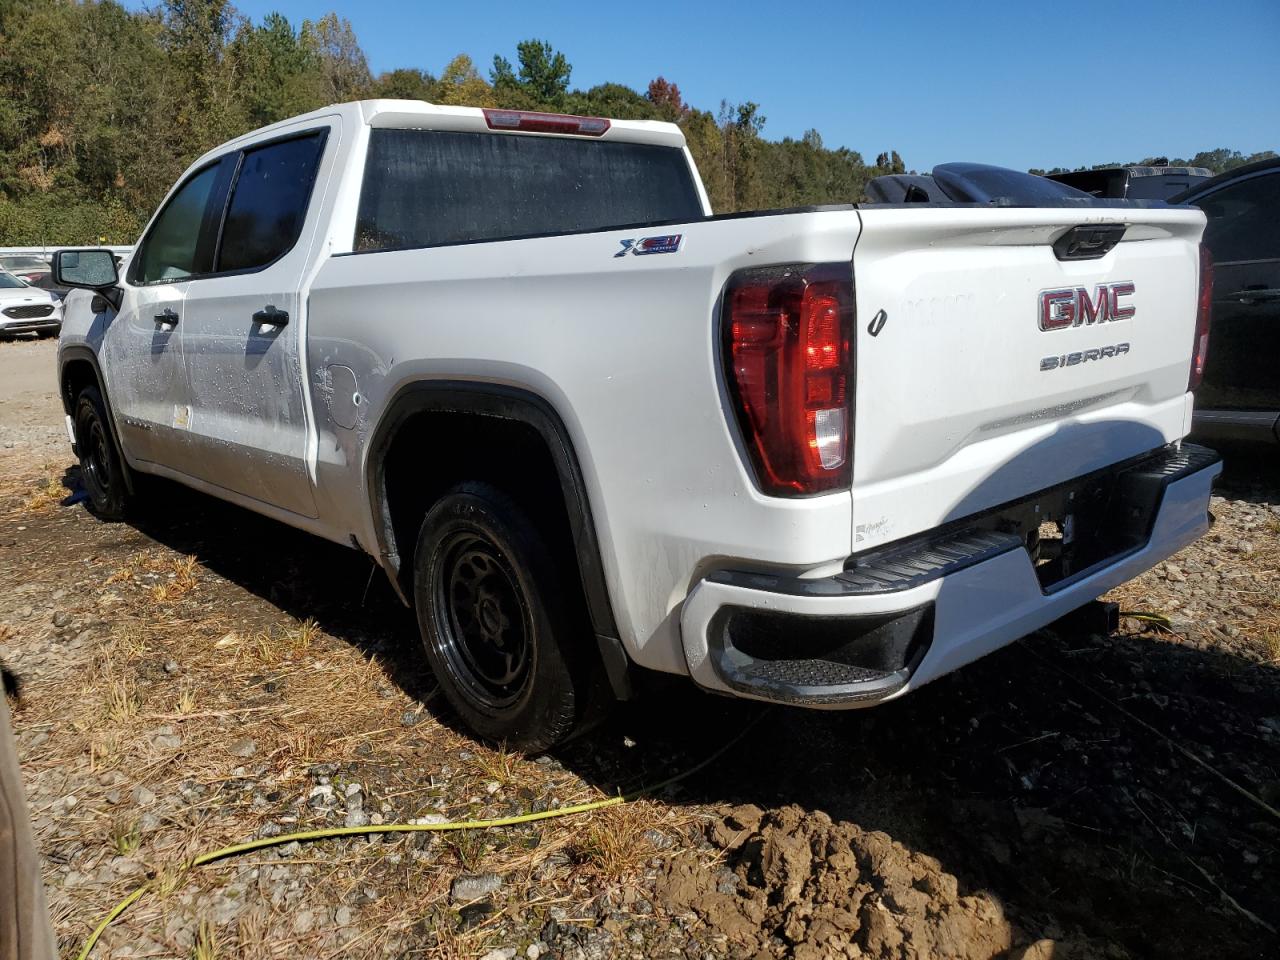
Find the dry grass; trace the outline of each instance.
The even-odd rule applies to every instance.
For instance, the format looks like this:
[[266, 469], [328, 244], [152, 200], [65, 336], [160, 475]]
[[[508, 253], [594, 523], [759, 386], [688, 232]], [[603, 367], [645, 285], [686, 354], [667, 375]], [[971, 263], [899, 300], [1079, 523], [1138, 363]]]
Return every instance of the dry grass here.
[[109, 838], [111, 846], [119, 856], [128, 856], [137, 850], [141, 843], [141, 836], [137, 821], [130, 818], [117, 818], [112, 824]]
[[107, 690], [105, 712], [108, 719], [117, 724], [124, 723], [133, 719], [137, 716], [141, 703], [135, 684], [131, 679], [125, 677], [112, 680]]
[[222, 955], [218, 933], [208, 919], [200, 919], [195, 940], [190, 953], [190, 960], [218, 960]]
[[169, 575], [172, 579], [153, 586], [150, 591], [152, 601], [157, 604], [171, 602], [193, 591], [197, 585], [197, 561], [195, 556], [186, 556], [172, 561]]
[[474, 762], [479, 771], [490, 781], [506, 787], [517, 781], [521, 773], [528, 777], [527, 762], [518, 754], [503, 747], [493, 749], [482, 748], [477, 751]]
[[134, 553], [104, 581], [106, 585], [125, 584], [143, 590], [152, 605], [172, 603], [190, 594], [198, 585], [200, 568], [197, 557], [190, 555], [176, 555], [158, 546]]
[[[319, 763], [338, 767], [331, 780], [339, 797], [352, 780], [363, 784], [366, 811], [395, 822], [435, 813], [453, 820], [507, 816], [539, 801], [573, 805], [602, 795], [571, 772], [533, 763], [514, 751], [485, 748], [428, 714], [409, 726], [401, 718], [423, 708], [398, 686], [390, 663], [333, 635], [311, 616], [291, 617], [200, 565], [197, 555], [139, 543], [126, 529], [86, 519], [39, 528], [42, 551], [2, 572], [4, 582], [48, 584], [42, 603], [60, 586], [69, 592], [56, 607], [72, 610], [74, 627], [99, 622], [80, 645], [59, 647], [63, 665], [33, 683], [23, 725], [58, 729], [34, 756], [23, 757], [44, 808], [71, 791], [79, 798], [72, 814], [46, 823], [42, 844], [76, 844], [72, 862], [50, 868], [49, 891], [59, 935], [76, 943], [136, 880], [64, 882], [69, 869], [90, 876], [117, 856], [144, 862], [155, 886], [116, 930], [116, 943], [158, 942], [164, 956], [183, 955], [164, 932], [175, 916], [183, 918], [191, 958], [379, 956], [388, 944], [397, 955], [473, 958], [504, 944], [496, 931], [512, 919], [503, 909], [473, 929], [461, 930], [448, 894], [451, 880], [464, 870], [497, 872], [508, 880], [503, 894], [534, 922], [548, 903], [580, 903], [638, 879], [655, 851], [643, 832], [651, 826], [675, 835], [688, 817], [651, 802], [527, 827], [324, 843], [278, 861], [269, 851], [190, 872], [180, 866], [194, 855], [256, 836], [267, 823], [289, 831], [341, 825], [344, 808], [316, 809], [305, 804]], [[284, 869], [309, 908], [360, 902], [342, 942], [330, 928], [295, 934], [292, 907], [275, 906], [266, 880], [246, 883], [250, 904], [233, 925], [200, 923], [200, 907], [255, 862]], [[243, 737], [257, 744], [252, 758], [233, 756], [226, 748]], [[0, 642], [9, 637], [2, 623], [17, 603], [0, 595]], [[179, 747], [156, 744], [162, 724], [182, 740]], [[146, 786], [157, 798], [143, 805], [132, 798], [134, 786]], [[20, 521], [33, 531], [46, 522], [36, 513]], [[568, 863], [550, 869], [547, 857], [568, 852]], [[11, 508], [26, 503], [9, 489]]]
[[567, 845], [566, 852], [579, 867], [596, 882], [617, 881], [634, 876], [643, 871], [646, 862], [654, 853], [653, 845], [644, 834], [653, 829], [672, 834], [682, 832], [693, 818], [687, 814], [675, 812], [660, 804], [641, 800], [602, 811], [583, 826]]
[[180, 684], [178, 697], [175, 706], [176, 712], [181, 715], [189, 715], [195, 713], [197, 704], [197, 695], [195, 683], [190, 680], [183, 680]]
[[68, 496], [68, 492], [60, 478], [51, 476], [27, 495], [21, 504], [20, 513], [48, 513]]

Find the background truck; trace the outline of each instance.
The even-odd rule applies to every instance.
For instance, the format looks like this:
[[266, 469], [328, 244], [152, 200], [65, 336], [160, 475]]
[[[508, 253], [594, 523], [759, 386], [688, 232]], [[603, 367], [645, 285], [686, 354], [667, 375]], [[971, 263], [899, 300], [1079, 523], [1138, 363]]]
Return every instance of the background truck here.
[[60, 252], [54, 270], [71, 294], [59, 354], [60, 388], [92, 510], [111, 520], [146, 502], [143, 473], [170, 478], [375, 556], [419, 621], [427, 657], [452, 705], [477, 734], [536, 751], [572, 732], [599, 688], [627, 697], [636, 667], [687, 675], [711, 692], [840, 709], [891, 700], [1061, 616], [1164, 558], [1205, 530], [1216, 454], [1183, 443], [1206, 350], [1210, 271], [1201, 249], [1202, 212], [1096, 200], [1041, 178], [966, 164], [933, 171], [955, 200], [715, 215], [675, 125], [370, 100], [329, 108], [245, 135], [198, 159], [158, 209], [121, 278], [105, 251]]
[[1121, 167], [1101, 168], [1046, 175], [1050, 179], [1068, 185], [1096, 197], [1156, 200], [1172, 200], [1178, 195], [1213, 177], [1212, 171], [1202, 167], [1155, 165], [1132, 165]]

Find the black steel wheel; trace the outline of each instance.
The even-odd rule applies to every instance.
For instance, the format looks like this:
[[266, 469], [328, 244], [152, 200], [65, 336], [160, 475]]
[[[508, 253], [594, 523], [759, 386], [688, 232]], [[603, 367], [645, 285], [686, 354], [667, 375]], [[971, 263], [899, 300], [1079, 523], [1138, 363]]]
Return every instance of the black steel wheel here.
[[82, 483], [93, 512], [104, 520], [116, 521], [124, 519], [129, 506], [129, 493], [123, 458], [116, 444], [101, 395], [95, 386], [86, 386], [78, 395], [73, 422]]
[[415, 599], [426, 655], [443, 692], [461, 719], [480, 737], [530, 752], [547, 749], [573, 732], [587, 699], [581, 647], [566, 611], [566, 589], [549, 547], [522, 509], [506, 494], [489, 484], [469, 482], [454, 488], [433, 505], [422, 522], [415, 557]]
[[448, 661], [452, 674], [468, 685], [470, 694], [486, 706], [497, 709], [510, 705], [519, 696], [531, 668], [533, 625], [528, 599], [523, 594], [517, 576], [506, 557], [492, 540], [472, 532], [457, 532], [444, 544], [445, 558], [435, 571], [437, 633], [441, 640], [441, 652]]

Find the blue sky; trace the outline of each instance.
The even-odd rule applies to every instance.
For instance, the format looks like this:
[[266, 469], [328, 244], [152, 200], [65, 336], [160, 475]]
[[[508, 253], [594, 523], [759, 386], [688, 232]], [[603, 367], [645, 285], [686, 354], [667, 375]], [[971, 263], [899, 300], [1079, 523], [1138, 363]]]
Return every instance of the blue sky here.
[[332, 9], [352, 22], [374, 72], [404, 65], [438, 72], [453, 55], [466, 51], [486, 75], [496, 52], [513, 60], [516, 41], [532, 37], [548, 40], [570, 59], [575, 88], [615, 80], [643, 91], [658, 73], [677, 83], [690, 105], [715, 110], [722, 99], [758, 101], [767, 120], [765, 135], [775, 139], [817, 128], [828, 146], [848, 145], [870, 160], [881, 150], [898, 149], [909, 167], [924, 169], [952, 159], [990, 162], [1019, 168], [1081, 165], [1156, 155], [1183, 156], [1222, 145], [1247, 153], [1280, 147], [1280, 0], [1242, 0], [1230, 4], [1173, 0], [983, 4], [962, 2], [707, 2], [643, 3], [630, 0], [447, 3], [364, 0], [238, 0], [238, 9], [255, 18], [277, 9], [296, 24]]

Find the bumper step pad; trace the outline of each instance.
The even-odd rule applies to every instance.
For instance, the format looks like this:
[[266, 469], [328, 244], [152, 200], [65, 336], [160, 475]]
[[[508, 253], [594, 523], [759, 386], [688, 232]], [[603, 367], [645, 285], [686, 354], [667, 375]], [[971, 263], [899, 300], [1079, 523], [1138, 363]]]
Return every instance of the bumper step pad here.
[[[1056, 579], [1040, 578], [1045, 598], [1146, 545], [1169, 485], [1214, 466], [1220, 459], [1216, 451], [1185, 443], [1090, 474], [953, 523], [930, 534], [851, 557], [844, 571], [831, 577], [810, 579], [756, 572], [723, 570], [709, 574], [706, 581], [745, 590], [812, 599], [892, 594], [911, 590], [1016, 550], [1030, 550], [1026, 534], [1027, 521], [1039, 522], [1041, 504], [1078, 503], [1095, 487], [1103, 490], [1105, 540], [1075, 569]], [[759, 698], [791, 704], [828, 705], [883, 700], [906, 686], [933, 642], [934, 602], [887, 614], [832, 617], [783, 612], [760, 604], [723, 605], [706, 623], [706, 655], [717, 677], [730, 689]]]
[[907, 669], [889, 672], [819, 659], [767, 660], [752, 660], [743, 656], [731, 647], [725, 646], [714, 652], [718, 672], [727, 685], [734, 689], [780, 702], [801, 705], [881, 699], [904, 687], [910, 675]]

